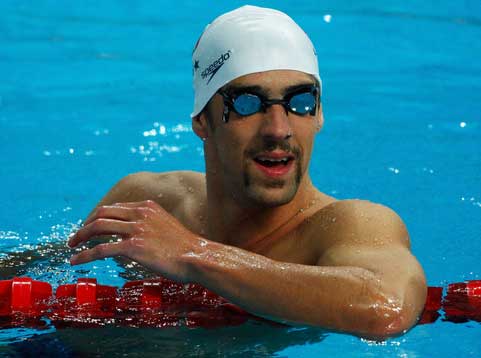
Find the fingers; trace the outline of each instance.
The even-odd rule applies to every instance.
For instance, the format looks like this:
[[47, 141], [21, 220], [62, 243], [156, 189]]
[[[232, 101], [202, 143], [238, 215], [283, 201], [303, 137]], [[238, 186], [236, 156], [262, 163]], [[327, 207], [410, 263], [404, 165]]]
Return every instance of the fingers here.
[[132, 213], [130, 209], [122, 207], [111, 205], [113, 206], [103, 206], [99, 207], [87, 218], [83, 224], [84, 226], [87, 225], [93, 221], [100, 218], [113, 219], [125, 221], [132, 221]]
[[[84, 226], [69, 238], [67, 245], [72, 248], [80, 244], [102, 236], [118, 236], [124, 239], [131, 239], [144, 231], [145, 222], [154, 215], [164, 210], [154, 201], [148, 200], [143, 202], [137, 202], [121, 203], [105, 206], [98, 207], [90, 217], [85, 221]], [[71, 264], [75, 265], [100, 259], [113, 256], [125, 255], [129, 250], [129, 244], [133, 240], [127, 240], [114, 243], [104, 243], [83, 251], [71, 257]]]
[[101, 259], [108, 257], [118, 256], [123, 253], [123, 246], [124, 242], [119, 242], [115, 243], [108, 243], [100, 244], [91, 249], [85, 250], [71, 257], [70, 261], [71, 265], [76, 265], [85, 263]]
[[144, 202], [116, 203], [116, 204], [101, 206], [96, 209], [92, 215], [88, 217], [86, 221], [84, 222], [84, 226], [96, 220], [101, 218], [108, 219], [113, 219], [125, 221], [134, 221], [145, 217], [147, 211], [152, 210], [157, 204], [151, 201], [146, 201]]
[[125, 238], [130, 236], [136, 232], [136, 223], [109, 219], [98, 219], [84, 226], [79, 230], [69, 239], [68, 244], [69, 247], [74, 247], [78, 245], [83, 242], [87, 241], [94, 237], [105, 235], [115, 235], [120, 237]]

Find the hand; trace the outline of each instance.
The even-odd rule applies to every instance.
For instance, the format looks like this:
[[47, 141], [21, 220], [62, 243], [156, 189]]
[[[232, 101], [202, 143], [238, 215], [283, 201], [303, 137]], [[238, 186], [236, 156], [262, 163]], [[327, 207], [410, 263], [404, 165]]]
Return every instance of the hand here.
[[75, 247], [80, 244], [100, 237], [103, 241], [107, 240], [106, 236], [115, 236], [121, 239], [116, 242], [104, 242], [71, 257], [70, 264], [75, 265], [108, 257], [119, 256], [127, 257], [164, 276], [177, 281], [184, 281], [188, 280], [187, 264], [181, 259], [192, 252], [198, 239], [192, 232], [188, 230], [175, 218], [153, 201], [143, 201], [145, 202], [123, 203], [98, 207], [92, 216], [88, 218], [83, 227], [72, 236], [68, 242], [69, 247]]

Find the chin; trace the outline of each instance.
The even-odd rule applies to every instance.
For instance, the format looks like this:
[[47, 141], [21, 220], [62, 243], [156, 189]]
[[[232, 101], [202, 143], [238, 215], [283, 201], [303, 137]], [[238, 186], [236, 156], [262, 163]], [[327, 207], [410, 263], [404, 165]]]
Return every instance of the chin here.
[[277, 178], [268, 178], [263, 175], [259, 175], [258, 171], [248, 167], [246, 167], [243, 173], [243, 188], [242, 190], [245, 201], [248, 206], [267, 207], [275, 207], [285, 205], [293, 200], [300, 186], [302, 179], [302, 172], [299, 161], [292, 172], [285, 176]]
[[272, 187], [268, 188], [264, 187], [260, 188], [253, 187], [247, 188], [247, 196], [249, 201], [256, 206], [269, 207], [275, 207], [284, 205], [292, 201], [296, 194], [297, 190], [297, 186], [289, 185], [289, 187], [285, 186], [281, 188], [277, 187], [273, 188]]

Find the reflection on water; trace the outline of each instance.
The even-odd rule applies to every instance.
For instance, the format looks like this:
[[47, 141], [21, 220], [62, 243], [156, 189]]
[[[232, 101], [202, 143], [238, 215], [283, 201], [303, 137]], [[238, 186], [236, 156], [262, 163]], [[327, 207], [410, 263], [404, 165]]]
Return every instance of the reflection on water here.
[[310, 344], [321, 342], [327, 335], [319, 329], [303, 328], [288, 328], [284, 326], [273, 326], [267, 323], [251, 321], [241, 326], [209, 329], [198, 328], [194, 329], [184, 328], [153, 329], [108, 327], [100, 328], [78, 329], [65, 328], [37, 337], [33, 337], [6, 347], [4, 351], [15, 356], [64, 356], [68, 357], [101, 356], [158, 357], [225, 357], [270, 357], [277, 352], [290, 346]]

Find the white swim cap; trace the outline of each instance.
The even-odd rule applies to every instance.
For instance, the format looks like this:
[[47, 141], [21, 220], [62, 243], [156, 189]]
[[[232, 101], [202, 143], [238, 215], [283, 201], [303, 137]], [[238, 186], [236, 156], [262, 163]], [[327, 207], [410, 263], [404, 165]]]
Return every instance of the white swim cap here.
[[295, 70], [311, 74], [321, 83], [316, 52], [312, 43], [304, 31], [285, 13], [271, 9], [252, 6], [244, 6], [220, 16], [207, 26], [197, 43], [192, 56], [193, 68], [194, 104], [193, 117], [199, 114], [210, 99], [219, 89], [229, 82], [241, 76], [253, 73], [272, 70]]

